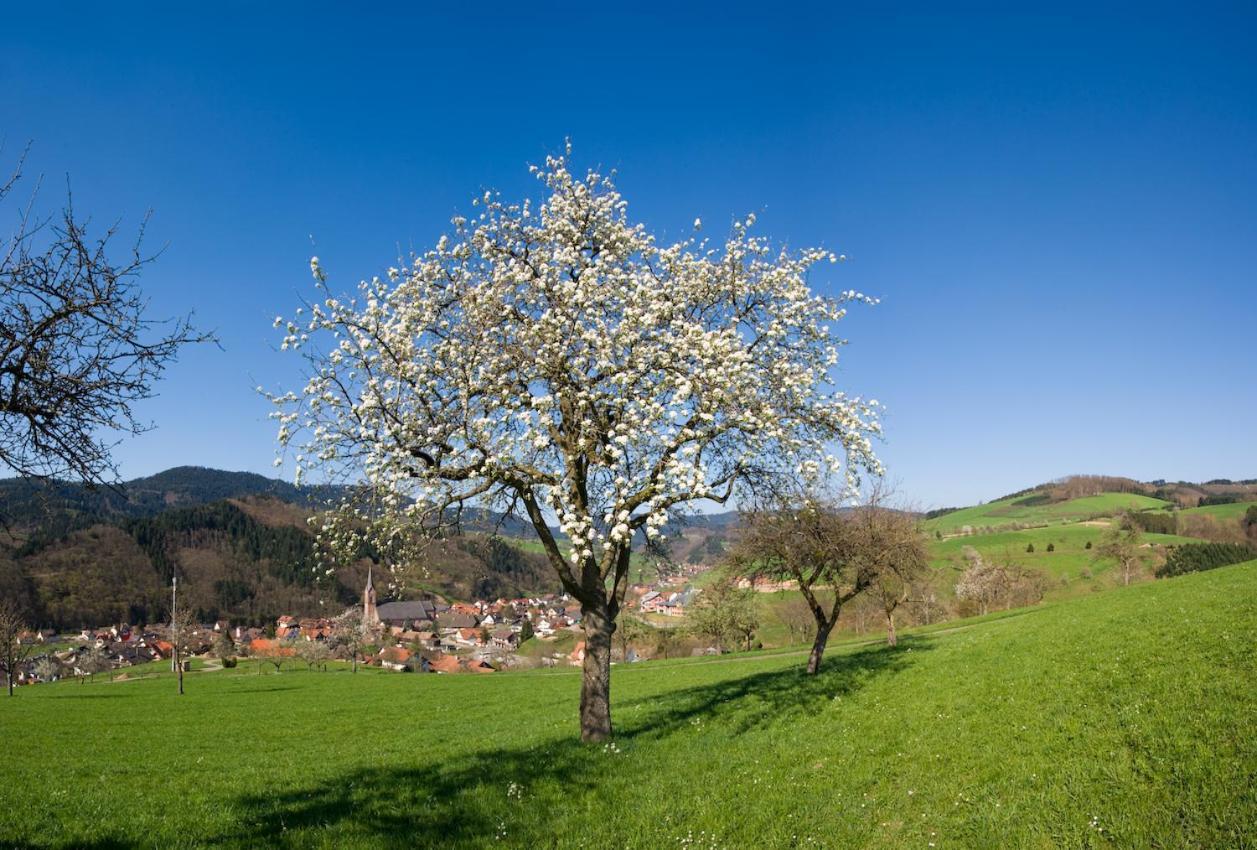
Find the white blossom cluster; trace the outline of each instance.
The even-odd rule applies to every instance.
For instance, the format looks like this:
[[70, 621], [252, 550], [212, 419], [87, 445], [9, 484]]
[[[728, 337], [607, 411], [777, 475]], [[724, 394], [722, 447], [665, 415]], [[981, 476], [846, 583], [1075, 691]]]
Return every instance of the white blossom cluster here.
[[583, 179], [573, 175], [564, 156], [533, 169], [548, 191], [544, 203], [507, 204], [490, 191], [476, 201], [474, 218], [458, 217], [433, 249], [361, 285], [353, 299], [333, 296], [317, 258], [310, 260], [320, 296], [290, 319], [276, 318], [285, 348], [305, 352], [311, 370], [301, 391], [273, 395], [281, 448], [292, 453], [299, 477], [308, 467], [365, 480], [390, 515], [412, 520], [456, 504], [503, 500], [525, 509], [535, 524], [553, 517], [571, 542], [566, 584], [581, 585], [577, 574], [608, 576], [638, 530], [658, 539], [672, 513], [705, 498], [725, 502], [736, 489], [780, 476], [809, 479], [840, 473], [854, 488], [861, 470], [881, 472], [869, 438], [878, 433], [877, 403], [845, 395], [830, 383], [843, 341], [833, 333], [849, 302], [874, 302], [856, 291], [825, 299], [811, 293], [806, 278], [813, 265], [838, 258], [822, 249], [788, 252], [753, 234], [754, 216], [735, 224], [722, 244], [694, 238], [663, 246], [639, 224], [632, 223], [611, 178], [591, 171]]

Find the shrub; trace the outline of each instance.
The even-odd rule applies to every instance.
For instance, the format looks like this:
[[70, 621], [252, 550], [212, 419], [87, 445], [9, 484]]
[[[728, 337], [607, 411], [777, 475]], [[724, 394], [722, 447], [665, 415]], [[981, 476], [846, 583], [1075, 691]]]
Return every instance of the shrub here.
[[1090, 541], [1087, 541], [1084, 548], [1088, 550], [1092, 549], [1093, 545], [1092, 541], [1088, 540]]
[[221, 659], [222, 665], [223, 667], [228, 669], [237, 667], [237, 658], [229, 656]]
[[1033, 543], [1029, 543], [1031, 544], [1028, 544], [1025, 551], [1028, 553], [1033, 553], [1035, 550]]
[[1257, 551], [1246, 545], [1221, 543], [1206, 543], [1204, 544], [1193, 544], [1177, 547], [1171, 552], [1166, 561], [1156, 572], [1157, 577], [1170, 577], [1193, 572], [1209, 570], [1252, 559], [1257, 557]]
[[1050, 553], [1055, 551], [1055, 548], [1054, 543], [1049, 542], [1049, 543], [1046, 548], [1046, 551]]

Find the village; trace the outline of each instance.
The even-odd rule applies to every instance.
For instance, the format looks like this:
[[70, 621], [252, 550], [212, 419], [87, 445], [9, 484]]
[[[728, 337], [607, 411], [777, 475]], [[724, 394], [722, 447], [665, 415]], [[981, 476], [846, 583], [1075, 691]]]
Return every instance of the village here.
[[[173, 634], [169, 623], [143, 625], [115, 624], [68, 633], [49, 629], [27, 632], [20, 639], [30, 650], [15, 680], [18, 685], [29, 685], [71, 678], [87, 681], [104, 672], [113, 675], [141, 664], [179, 659], [183, 669], [218, 670], [250, 658], [279, 672], [285, 663], [323, 668], [333, 660], [398, 672], [449, 673], [490, 673], [505, 669], [541, 666], [581, 665], [585, 653], [579, 604], [564, 593], [457, 603], [433, 594], [414, 600], [378, 602], [373, 576], [369, 573], [360, 604], [335, 617], [300, 617], [284, 613], [267, 626], [244, 626], [224, 620], [192, 625]], [[625, 608], [660, 628], [679, 628], [699, 590], [688, 582], [709, 567], [682, 564], [672, 575], [651, 583], [636, 583], [627, 588]], [[632, 647], [621, 648], [618, 659], [630, 663], [641, 659]], [[536, 648], [525, 656], [517, 651], [530, 638]]]

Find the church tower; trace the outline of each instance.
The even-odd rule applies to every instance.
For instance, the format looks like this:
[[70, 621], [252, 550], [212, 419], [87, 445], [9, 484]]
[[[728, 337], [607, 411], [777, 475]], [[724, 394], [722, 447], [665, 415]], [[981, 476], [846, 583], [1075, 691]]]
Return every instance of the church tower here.
[[379, 624], [379, 619], [376, 602], [376, 592], [373, 583], [371, 567], [369, 567], [368, 577], [363, 596], [363, 621], [365, 625], [372, 627]]

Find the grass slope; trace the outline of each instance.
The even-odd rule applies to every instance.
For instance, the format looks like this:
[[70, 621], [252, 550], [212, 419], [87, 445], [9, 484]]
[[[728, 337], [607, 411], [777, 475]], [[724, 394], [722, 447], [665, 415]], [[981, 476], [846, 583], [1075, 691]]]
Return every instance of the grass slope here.
[[938, 530], [945, 534], [959, 531], [966, 525], [974, 528], [1006, 526], [1017, 523], [1031, 524], [1068, 522], [1100, 515], [1113, 515], [1123, 511], [1158, 509], [1170, 504], [1162, 500], [1131, 493], [1107, 493], [1054, 503], [1044, 501], [1042, 494], [1034, 493], [961, 509], [927, 521], [924, 526], [931, 532]]
[[1235, 520], [1245, 515], [1249, 508], [1257, 505], [1257, 501], [1249, 501], [1215, 505], [1211, 505], [1183, 510], [1178, 516], [1206, 515], [1222, 521]]
[[1257, 658], [1257, 561], [1242, 565], [919, 632], [897, 650], [855, 643], [836, 648], [819, 678], [801, 677], [798, 652], [618, 666], [614, 686], [618, 739], [615, 746], [584, 747], [574, 742], [578, 675], [565, 671], [473, 677], [330, 673], [206, 673], [190, 675], [188, 696], [176, 698], [169, 678], [124, 683], [33, 687], [0, 702], [0, 722], [10, 746], [0, 769], [0, 845], [77, 847], [138, 846], [426, 847], [430, 846], [647, 847], [1257, 847]]
[[[1011, 531], [999, 531], [989, 534], [954, 537], [928, 542], [932, 563], [937, 568], [955, 566], [963, 560], [963, 550], [971, 546], [988, 559], [1014, 562], [1023, 566], [1035, 568], [1062, 579], [1076, 579], [1085, 569], [1098, 576], [1111, 569], [1112, 563], [1097, 558], [1095, 549], [1086, 549], [1087, 542], [1097, 547], [1108, 528], [1101, 526], [1077, 523]], [[1198, 539], [1166, 534], [1143, 533], [1142, 539], [1145, 543], [1169, 546], [1199, 543]], [[1034, 546], [1034, 553], [1025, 551], [1030, 544]], [[1049, 544], [1054, 546], [1054, 552], [1046, 551]]]

